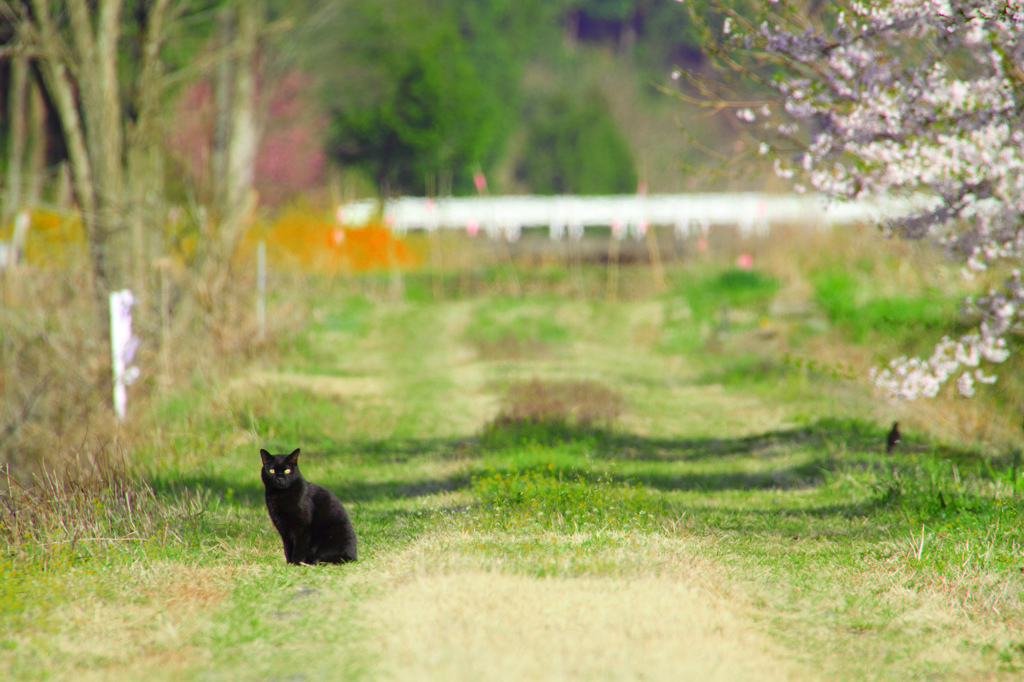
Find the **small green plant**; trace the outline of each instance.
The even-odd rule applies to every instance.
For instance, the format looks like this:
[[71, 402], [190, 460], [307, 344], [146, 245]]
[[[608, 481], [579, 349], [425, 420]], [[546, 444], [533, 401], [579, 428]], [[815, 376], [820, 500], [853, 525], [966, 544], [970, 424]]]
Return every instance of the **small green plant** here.
[[594, 475], [574, 469], [565, 470], [550, 463], [542, 466], [504, 471], [489, 468], [472, 479], [471, 492], [481, 501], [476, 508], [476, 522], [508, 530], [519, 528], [542, 528], [560, 531], [577, 531], [587, 529], [611, 528], [622, 531], [649, 529], [660, 514], [660, 507], [638, 484], [615, 479], [607, 473]]

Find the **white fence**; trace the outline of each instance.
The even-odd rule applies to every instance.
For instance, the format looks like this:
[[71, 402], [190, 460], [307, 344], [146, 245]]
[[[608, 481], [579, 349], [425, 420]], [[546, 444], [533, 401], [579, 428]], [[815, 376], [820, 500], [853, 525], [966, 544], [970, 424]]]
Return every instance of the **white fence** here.
[[[712, 225], [736, 225], [743, 234], [766, 234], [773, 224], [809, 224], [827, 227], [832, 225], [874, 221], [908, 212], [912, 203], [902, 199], [873, 203], [827, 203], [822, 197], [813, 195], [777, 195], [758, 193], [705, 193], [675, 195], [446, 197], [437, 199], [406, 197], [386, 201], [381, 212], [384, 221], [396, 231], [450, 229], [464, 229], [473, 234], [481, 228], [492, 236], [502, 235], [514, 241], [526, 227], [549, 227], [553, 239], [566, 235], [579, 239], [586, 227], [611, 226], [620, 236], [627, 231], [642, 234], [649, 225], [672, 226], [683, 237], [695, 229], [707, 230]], [[378, 201], [366, 200], [338, 206], [338, 222], [349, 225], [365, 224], [382, 209]]]

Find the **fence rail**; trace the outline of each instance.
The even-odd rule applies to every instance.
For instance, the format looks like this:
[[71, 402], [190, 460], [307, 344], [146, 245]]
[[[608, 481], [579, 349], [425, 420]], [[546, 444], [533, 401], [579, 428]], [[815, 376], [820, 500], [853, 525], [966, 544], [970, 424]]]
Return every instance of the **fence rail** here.
[[549, 227], [553, 238], [565, 236], [581, 237], [586, 227], [609, 226], [623, 233], [630, 231], [642, 233], [649, 225], [672, 226], [682, 237], [697, 229], [707, 230], [714, 225], [735, 225], [743, 234], [766, 234], [773, 224], [811, 224], [826, 228], [832, 225], [879, 221], [884, 218], [904, 214], [921, 203], [897, 199], [875, 202], [828, 203], [821, 196], [753, 193], [703, 193], [699, 194], [591, 196], [516, 196], [423, 198], [407, 197], [390, 200], [382, 205], [376, 199], [354, 202], [338, 206], [338, 221], [347, 225], [365, 224], [378, 215], [395, 231], [450, 229], [483, 230], [492, 235], [515, 239], [523, 227]]

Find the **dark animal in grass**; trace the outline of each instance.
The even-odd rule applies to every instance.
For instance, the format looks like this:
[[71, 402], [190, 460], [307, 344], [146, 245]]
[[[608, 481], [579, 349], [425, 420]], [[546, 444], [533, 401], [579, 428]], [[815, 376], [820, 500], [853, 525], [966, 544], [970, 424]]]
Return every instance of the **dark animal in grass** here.
[[892, 427], [887, 436], [886, 452], [890, 454], [897, 444], [901, 439], [901, 435], [898, 428], [898, 422], [894, 420]]
[[290, 564], [342, 563], [357, 560], [357, 538], [347, 513], [336, 496], [322, 486], [306, 481], [301, 474], [298, 464], [299, 448], [290, 454], [273, 455], [261, 448], [262, 466], [261, 475], [265, 488], [265, 496], [269, 516], [282, 538], [286, 561]]

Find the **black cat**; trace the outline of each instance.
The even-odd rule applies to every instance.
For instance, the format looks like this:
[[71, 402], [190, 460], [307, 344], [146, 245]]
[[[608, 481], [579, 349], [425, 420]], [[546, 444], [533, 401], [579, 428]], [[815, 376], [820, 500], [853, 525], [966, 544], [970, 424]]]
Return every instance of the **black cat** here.
[[300, 473], [297, 461], [300, 449], [288, 454], [274, 455], [260, 449], [263, 465], [261, 474], [265, 489], [266, 504], [270, 518], [282, 537], [286, 561], [291, 564], [339, 563], [357, 560], [357, 538], [344, 507], [335, 495], [323, 487], [305, 480]]

